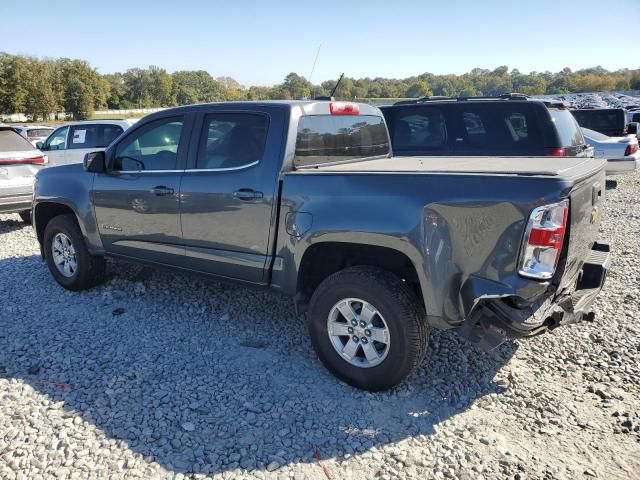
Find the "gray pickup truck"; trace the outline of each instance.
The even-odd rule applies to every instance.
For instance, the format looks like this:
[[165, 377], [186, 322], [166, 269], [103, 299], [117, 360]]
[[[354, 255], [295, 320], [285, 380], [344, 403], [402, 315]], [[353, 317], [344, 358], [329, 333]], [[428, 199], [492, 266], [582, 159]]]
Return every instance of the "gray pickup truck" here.
[[580, 158], [474, 157], [392, 157], [387, 127], [379, 109], [363, 104], [327, 101], [286, 101], [207, 104], [176, 108], [149, 115], [115, 140], [106, 151], [87, 154], [84, 164], [61, 166], [39, 171], [34, 188], [33, 221], [43, 256], [55, 280], [69, 290], [83, 290], [104, 281], [106, 256], [163, 266], [277, 291], [293, 297], [297, 312], [308, 319], [311, 341], [324, 364], [340, 378], [357, 387], [374, 391], [400, 383], [423, 359], [431, 328], [454, 329], [484, 349], [492, 349], [507, 339], [529, 337], [570, 322], [594, 318], [589, 306], [603, 285], [609, 261], [609, 246], [596, 241], [605, 189], [604, 161]]

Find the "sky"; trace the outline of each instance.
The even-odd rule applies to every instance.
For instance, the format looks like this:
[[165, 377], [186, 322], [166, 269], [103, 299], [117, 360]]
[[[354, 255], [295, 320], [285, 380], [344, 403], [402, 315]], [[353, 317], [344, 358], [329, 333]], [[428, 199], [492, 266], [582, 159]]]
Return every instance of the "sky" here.
[[281, 82], [288, 73], [295, 72], [308, 78], [319, 48], [317, 63], [311, 79], [314, 83], [338, 77], [343, 72], [351, 78], [372, 77], [402, 78], [427, 72], [461, 74], [475, 67], [493, 69], [503, 64], [524, 72], [583, 68], [600, 65], [609, 70], [640, 67], [640, 46], [633, 38], [640, 21], [640, 0], [532, 0], [527, 2], [488, 0], [406, 0], [314, 0], [229, 1], [177, 0], [86, 0], [0, 0], [0, 51], [44, 57], [85, 59], [101, 73], [111, 73], [135, 67], [160, 66], [171, 72], [178, 70], [206, 70], [214, 76], [231, 76], [244, 85], [272, 85]]

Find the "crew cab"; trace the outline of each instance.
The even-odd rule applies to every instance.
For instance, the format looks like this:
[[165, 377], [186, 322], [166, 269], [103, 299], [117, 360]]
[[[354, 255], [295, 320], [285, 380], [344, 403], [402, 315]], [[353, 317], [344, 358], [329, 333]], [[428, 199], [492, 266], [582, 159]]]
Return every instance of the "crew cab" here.
[[418, 366], [426, 350], [430, 328], [455, 329], [482, 348], [491, 349], [511, 338], [530, 337], [570, 322], [594, 318], [590, 305], [604, 282], [609, 262], [609, 246], [597, 240], [605, 184], [604, 161], [586, 158], [474, 157], [392, 157], [387, 127], [379, 109], [365, 104], [329, 101], [279, 101], [206, 104], [174, 108], [151, 114], [129, 129], [104, 151], [88, 153], [83, 164], [43, 169], [36, 177], [33, 208], [35, 229], [43, 257], [54, 279], [70, 291], [92, 288], [105, 280], [105, 256], [142, 262], [279, 292], [292, 297], [298, 314], [307, 318], [311, 341], [322, 362], [338, 377], [355, 386], [377, 391], [399, 384]]

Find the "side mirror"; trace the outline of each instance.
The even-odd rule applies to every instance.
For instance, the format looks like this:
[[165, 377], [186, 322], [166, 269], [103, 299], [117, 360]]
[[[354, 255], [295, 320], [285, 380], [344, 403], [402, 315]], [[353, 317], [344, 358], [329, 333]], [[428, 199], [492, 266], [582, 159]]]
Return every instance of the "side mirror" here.
[[44, 148], [44, 142], [40, 141], [36, 142], [36, 148], [40, 150], [43, 150]]
[[104, 151], [100, 151], [96, 152], [91, 152], [86, 154], [83, 161], [83, 166], [85, 171], [93, 173], [100, 173], [105, 172], [106, 168], [106, 157]]
[[639, 123], [637, 122], [632, 122], [627, 125], [627, 134], [631, 134], [636, 135], [638, 134], [638, 127]]

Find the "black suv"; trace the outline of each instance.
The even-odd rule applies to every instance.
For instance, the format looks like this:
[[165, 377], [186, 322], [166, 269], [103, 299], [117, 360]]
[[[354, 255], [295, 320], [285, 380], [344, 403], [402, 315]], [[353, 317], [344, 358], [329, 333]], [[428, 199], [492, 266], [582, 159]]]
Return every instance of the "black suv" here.
[[579, 126], [564, 103], [534, 100], [520, 94], [508, 94], [498, 97], [430, 97], [398, 102], [393, 105], [381, 107], [389, 128], [394, 154], [399, 156], [592, 156], [592, 149], [588, 147]]

